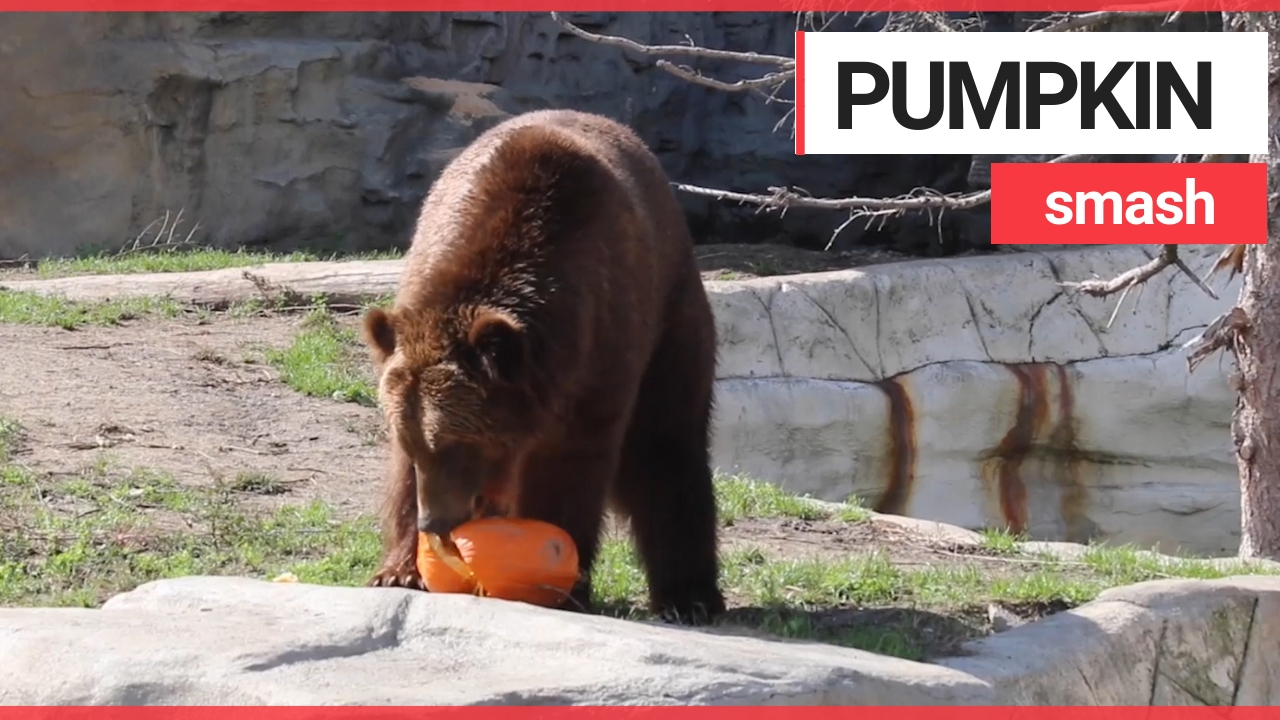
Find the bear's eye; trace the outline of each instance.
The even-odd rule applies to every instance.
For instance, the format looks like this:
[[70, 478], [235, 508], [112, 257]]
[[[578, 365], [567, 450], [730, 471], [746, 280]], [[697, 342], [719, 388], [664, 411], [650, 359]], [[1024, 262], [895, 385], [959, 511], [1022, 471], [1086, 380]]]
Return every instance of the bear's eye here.
[[459, 369], [472, 378], [477, 378], [482, 374], [483, 370], [482, 359], [479, 352], [473, 347], [467, 346], [460, 346], [455, 353], [455, 361]]

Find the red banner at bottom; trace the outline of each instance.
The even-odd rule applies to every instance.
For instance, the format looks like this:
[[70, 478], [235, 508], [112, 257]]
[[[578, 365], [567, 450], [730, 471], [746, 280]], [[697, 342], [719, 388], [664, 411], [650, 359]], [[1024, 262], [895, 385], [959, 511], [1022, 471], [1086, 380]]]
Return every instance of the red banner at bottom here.
[[[794, 707], [544, 707], [200, 707], [0, 707], [0, 720], [792, 720], [797, 712]], [[1280, 708], [1226, 707], [890, 707], [843, 707], [805, 706], [802, 720], [1280, 720]]]
[[992, 244], [1265, 244], [1267, 239], [1267, 167], [1261, 163], [995, 163], [991, 165], [991, 224]]

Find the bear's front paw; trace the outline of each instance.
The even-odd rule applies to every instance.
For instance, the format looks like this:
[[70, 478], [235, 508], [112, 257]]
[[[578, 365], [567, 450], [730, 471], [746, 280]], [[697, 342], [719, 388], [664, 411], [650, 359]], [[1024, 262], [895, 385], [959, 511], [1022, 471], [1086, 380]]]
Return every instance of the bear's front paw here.
[[399, 587], [416, 590], [427, 591], [425, 583], [416, 567], [384, 567], [371, 578], [368, 584], [373, 587]]

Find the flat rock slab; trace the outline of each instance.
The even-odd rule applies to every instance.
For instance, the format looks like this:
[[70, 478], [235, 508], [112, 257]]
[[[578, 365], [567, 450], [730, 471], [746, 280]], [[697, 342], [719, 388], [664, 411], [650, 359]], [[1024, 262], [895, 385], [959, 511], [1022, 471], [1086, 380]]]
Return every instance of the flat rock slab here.
[[19, 670], [0, 681], [0, 702], [15, 704], [207, 704], [366, 705], [750, 704], [949, 703], [953, 696], [979, 702], [991, 696], [983, 684], [956, 672], [846, 649], [812, 644], [785, 644], [563, 612], [466, 596], [435, 596], [407, 590], [327, 587], [233, 578], [193, 577], [152, 583], [110, 600], [102, 609], [0, 609], [0, 665]]
[[403, 264], [401, 260], [375, 261], [273, 263], [253, 266], [178, 273], [144, 273], [120, 275], [90, 275], [43, 279], [25, 279], [0, 282], [0, 289], [61, 296], [74, 301], [89, 302], [134, 297], [166, 297], [196, 305], [221, 306], [252, 300], [266, 300], [295, 296], [305, 300], [316, 295], [323, 295], [332, 303], [358, 303], [368, 298], [394, 292]]
[[112, 599], [101, 609], [0, 609], [0, 666], [10, 669], [0, 681], [0, 703], [40, 705], [387, 705], [566, 705], [899, 705], [1224, 703], [1269, 705], [1280, 701], [1280, 668], [1274, 659], [1275, 628], [1280, 626], [1280, 578], [1236, 578], [1220, 581], [1163, 581], [1112, 591], [1089, 605], [970, 644], [971, 655], [929, 665], [821, 644], [773, 641], [548, 610], [502, 601], [381, 589], [279, 584], [241, 578], [192, 577], [154, 582]]

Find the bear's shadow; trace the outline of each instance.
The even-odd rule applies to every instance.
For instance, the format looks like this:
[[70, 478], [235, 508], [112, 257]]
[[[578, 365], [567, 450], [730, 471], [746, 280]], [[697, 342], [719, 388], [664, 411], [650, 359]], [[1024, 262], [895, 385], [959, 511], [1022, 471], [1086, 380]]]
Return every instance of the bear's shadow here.
[[695, 626], [665, 623], [652, 617], [643, 605], [627, 603], [598, 604], [594, 613], [629, 620], [659, 624], [685, 631], [719, 635], [744, 636], [781, 642], [817, 643], [858, 649], [919, 661], [964, 655], [964, 643], [990, 634], [990, 624], [985, 615], [974, 612], [951, 614], [912, 608], [817, 607], [804, 609], [778, 606], [733, 606], [712, 624]]

